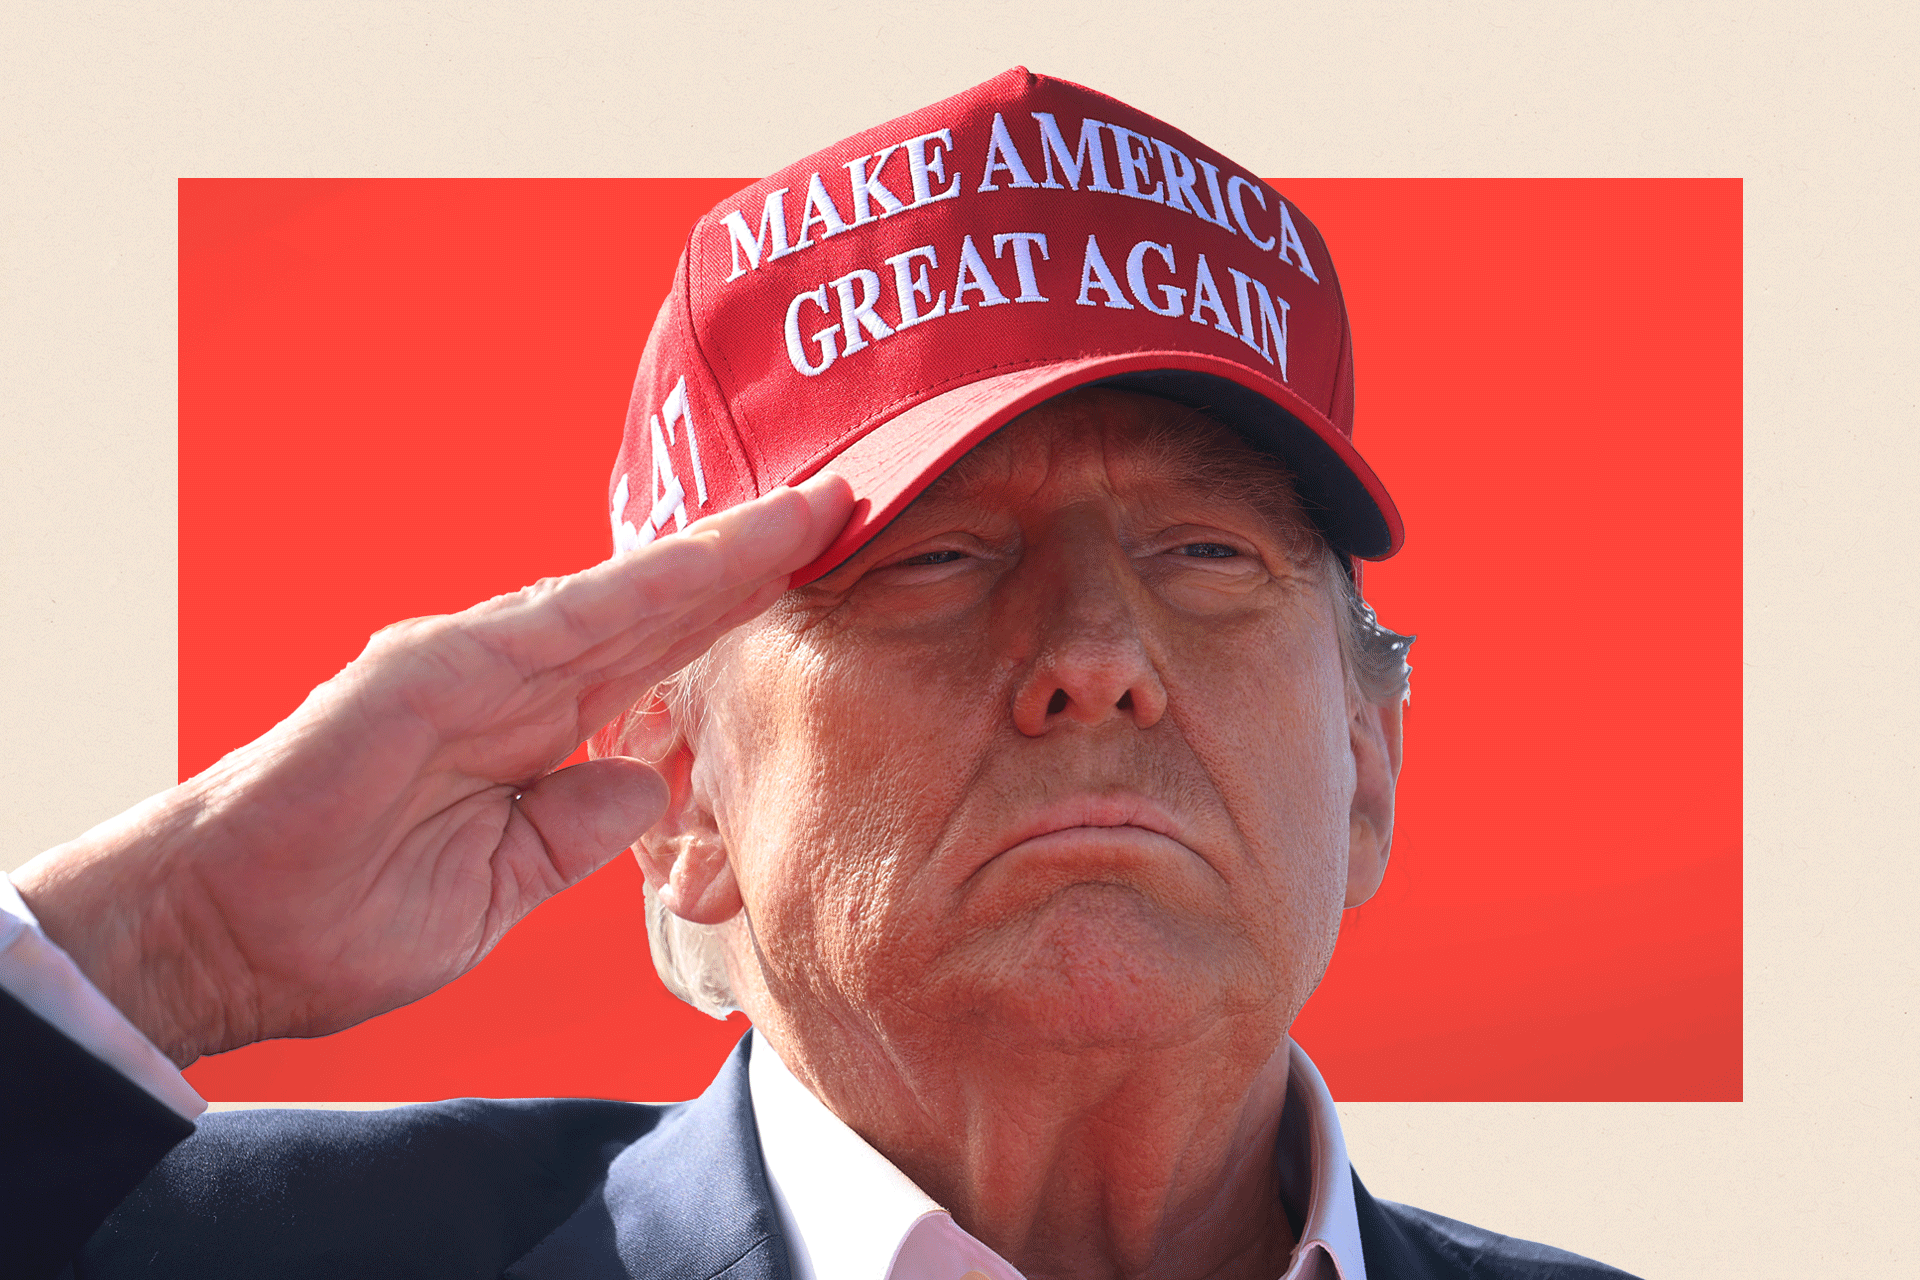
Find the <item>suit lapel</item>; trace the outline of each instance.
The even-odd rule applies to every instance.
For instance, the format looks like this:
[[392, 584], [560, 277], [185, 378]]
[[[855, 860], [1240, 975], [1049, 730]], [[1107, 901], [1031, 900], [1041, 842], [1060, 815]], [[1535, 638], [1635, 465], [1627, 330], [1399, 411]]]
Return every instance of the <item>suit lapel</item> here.
[[742, 1280], [790, 1280], [787, 1253], [764, 1174], [748, 1085], [749, 1037], [744, 1037], [701, 1098], [674, 1108], [654, 1129], [622, 1151], [609, 1166], [606, 1180], [569, 1219], [505, 1273], [512, 1280]]

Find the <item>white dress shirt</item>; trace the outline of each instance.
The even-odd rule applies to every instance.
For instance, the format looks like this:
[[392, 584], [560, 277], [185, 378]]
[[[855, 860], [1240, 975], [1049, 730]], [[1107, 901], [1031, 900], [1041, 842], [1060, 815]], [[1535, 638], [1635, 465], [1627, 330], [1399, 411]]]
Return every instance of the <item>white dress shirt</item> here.
[[[794, 1280], [1024, 1280], [1018, 1270], [955, 1223], [948, 1213], [835, 1115], [792, 1075], [763, 1038], [757, 1037], [749, 1061], [749, 1082], [765, 1168], [788, 1247]], [[1303, 1228], [1283, 1280], [1366, 1280], [1349, 1168], [1337, 1112], [1320, 1074], [1297, 1044], [1291, 1044], [1287, 1109], [1300, 1108], [1305, 1120], [1307, 1208]]]
[[207, 1106], [170, 1061], [89, 981], [65, 952], [44, 935], [33, 914], [9, 878], [0, 875], [0, 988], [101, 1060], [107, 1062], [185, 1119], [195, 1120]]
[[[764, 1167], [789, 1251], [793, 1280], [1024, 1280], [1018, 1270], [955, 1223], [948, 1213], [814, 1097], [758, 1037], [749, 1061], [749, 1082]], [[86, 978], [66, 953], [46, 938], [10, 880], [0, 875], [0, 988], [187, 1119], [196, 1118], [207, 1106], [178, 1071]], [[1305, 1121], [1307, 1173], [1304, 1182], [1308, 1205], [1301, 1237], [1282, 1280], [1366, 1280], [1346, 1152], [1337, 1113], [1321, 1076], [1298, 1044], [1291, 1044], [1287, 1110], [1298, 1108]]]

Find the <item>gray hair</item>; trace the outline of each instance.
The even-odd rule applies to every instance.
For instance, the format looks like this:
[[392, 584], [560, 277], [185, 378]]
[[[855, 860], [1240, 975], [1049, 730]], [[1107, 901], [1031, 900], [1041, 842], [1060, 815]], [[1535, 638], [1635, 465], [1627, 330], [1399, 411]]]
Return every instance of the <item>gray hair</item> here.
[[[1333, 583], [1340, 616], [1339, 644], [1344, 670], [1362, 699], [1382, 707], [1408, 699], [1410, 674], [1407, 656], [1415, 637], [1394, 632], [1380, 624], [1372, 607], [1362, 597], [1357, 582], [1357, 569], [1320, 540], [1324, 570]], [[645, 920], [652, 957], [662, 982], [671, 993], [702, 1012], [720, 1020], [739, 1008], [730, 984], [720, 926], [690, 922], [665, 908], [651, 884], [645, 889]], [[704, 655], [656, 687], [642, 704], [665, 705], [680, 733], [689, 732], [695, 710], [693, 691], [704, 685], [710, 656]]]

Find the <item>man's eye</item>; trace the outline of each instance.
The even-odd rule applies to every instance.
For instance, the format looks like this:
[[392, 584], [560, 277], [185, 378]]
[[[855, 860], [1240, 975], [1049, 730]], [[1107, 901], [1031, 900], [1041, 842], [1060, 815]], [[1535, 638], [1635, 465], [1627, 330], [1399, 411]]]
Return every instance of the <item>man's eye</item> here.
[[965, 553], [955, 550], [939, 550], [908, 558], [898, 563], [902, 566], [924, 566], [946, 564], [964, 558]]
[[1196, 558], [1230, 558], [1239, 555], [1238, 550], [1225, 544], [1202, 542], [1184, 545], [1178, 549], [1182, 554]]

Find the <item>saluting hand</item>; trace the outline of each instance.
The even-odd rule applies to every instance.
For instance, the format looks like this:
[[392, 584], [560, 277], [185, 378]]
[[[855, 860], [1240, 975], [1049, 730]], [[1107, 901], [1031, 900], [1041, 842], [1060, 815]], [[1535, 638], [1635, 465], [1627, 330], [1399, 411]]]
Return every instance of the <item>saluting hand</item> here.
[[27, 864], [14, 877], [45, 929], [118, 1007], [178, 1064], [267, 1037], [324, 1035], [423, 996], [470, 969], [534, 906], [608, 862], [645, 832], [666, 808], [665, 782], [638, 760], [610, 757], [555, 770], [582, 741], [731, 628], [762, 612], [841, 529], [852, 506], [848, 485], [833, 476], [739, 506], [573, 576], [547, 581], [450, 616], [413, 619], [378, 632], [363, 654], [272, 730], [199, 775]]

